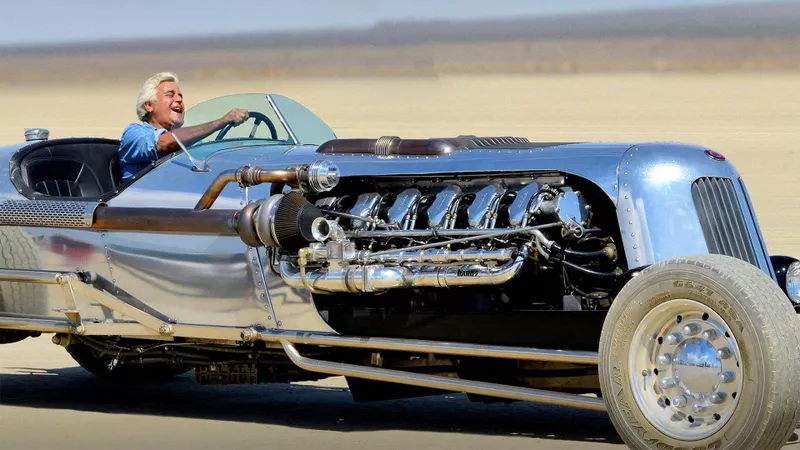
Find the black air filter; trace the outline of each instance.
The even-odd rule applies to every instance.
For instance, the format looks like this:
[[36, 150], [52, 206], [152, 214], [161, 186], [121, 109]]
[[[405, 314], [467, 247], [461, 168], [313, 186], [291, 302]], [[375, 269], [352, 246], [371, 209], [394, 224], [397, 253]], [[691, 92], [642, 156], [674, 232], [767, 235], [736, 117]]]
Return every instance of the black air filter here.
[[322, 212], [305, 199], [299, 192], [292, 191], [285, 194], [276, 195], [266, 200], [256, 213], [256, 231], [260, 240], [266, 245], [272, 247], [277, 247], [290, 251], [295, 251], [306, 246], [310, 242], [314, 241], [311, 231], [311, 225], [315, 218], [322, 217]]

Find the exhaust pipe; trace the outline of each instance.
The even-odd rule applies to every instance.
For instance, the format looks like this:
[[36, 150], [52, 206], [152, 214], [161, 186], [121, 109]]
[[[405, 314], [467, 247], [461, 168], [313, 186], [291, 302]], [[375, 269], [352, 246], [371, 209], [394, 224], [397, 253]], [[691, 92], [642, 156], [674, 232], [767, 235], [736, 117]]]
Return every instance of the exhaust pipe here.
[[279, 267], [279, 271], [284, 281], [292, 287], [309, 289], [318, 293], [333, 293], [337, 292], [358, 293], [378, 292], [391, 289], [428, 287], [443, 288], [483, 285], [496, 285], [504, 283], [512, 279], [520, 272], [527, 256], [527, 251], [523, 249], [515, 259], [497, 268], [475, 265], [469, 265], [454, 267], [407, 267], [397, 266], [387, 267], [379, 265], [356, 265], [339, 269], [331, 269], [299, 270], [289, 261], [282, 261]]

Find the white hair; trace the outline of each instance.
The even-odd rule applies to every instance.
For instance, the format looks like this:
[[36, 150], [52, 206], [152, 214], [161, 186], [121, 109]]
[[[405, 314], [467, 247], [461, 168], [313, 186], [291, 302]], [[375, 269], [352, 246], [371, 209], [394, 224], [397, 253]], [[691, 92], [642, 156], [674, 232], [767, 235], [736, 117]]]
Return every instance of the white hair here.
[[178, 83], [178, 77], [174, 73], [168, 72], [162, 72], [154, 75], [147, 79], [143, 85], [137, 98], [136, 107], [137, 117], [142, 121], [146, 121], [149, 115], [149, 113], [145, 107], [145, 103], [148, 102], [154, 103], [156, 100], [156, 88], [163, 82], [170, 81]]

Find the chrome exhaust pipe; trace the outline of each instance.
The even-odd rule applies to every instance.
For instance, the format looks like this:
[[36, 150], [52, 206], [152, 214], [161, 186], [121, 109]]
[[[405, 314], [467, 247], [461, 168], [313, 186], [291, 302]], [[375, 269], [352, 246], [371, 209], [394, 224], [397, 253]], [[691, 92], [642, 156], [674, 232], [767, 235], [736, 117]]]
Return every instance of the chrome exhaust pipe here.
[[495, 268], [479, 265], [473, 265], [437, 267], [413, 267], [370, 265], [357, 265], [336, 269], [329, 269], [300, 270], [288, 261], [282, 261], [279, 267], [279, 271], [284, 281], [289, 285], [296, 288], [306, 288], [318, 293], [348, 292], [352, 293], [377, 292], [390, 289], [427, 287], [444, 288], [483, 285], [496, 285], [504, 283], [512, 279], [520, 272], [527, 256], [527, 251], [523, 249], [516, 258], [502, 266]]

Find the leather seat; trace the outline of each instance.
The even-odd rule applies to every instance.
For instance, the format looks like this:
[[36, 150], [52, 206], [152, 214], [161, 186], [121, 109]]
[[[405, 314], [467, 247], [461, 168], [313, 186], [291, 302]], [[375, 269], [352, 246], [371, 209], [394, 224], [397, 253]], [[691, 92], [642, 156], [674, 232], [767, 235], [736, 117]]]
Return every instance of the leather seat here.
[[115, 190], [121, 182], [118, 151], [119, 141], [105, 139], [85, 138], [73, 138], [39, 142], [20, 150], [12, 162], [12, 179], [17, 185], [21, 184], [33, 191], [29, 197], [46, 196], [68, 198], [99, 198]]

